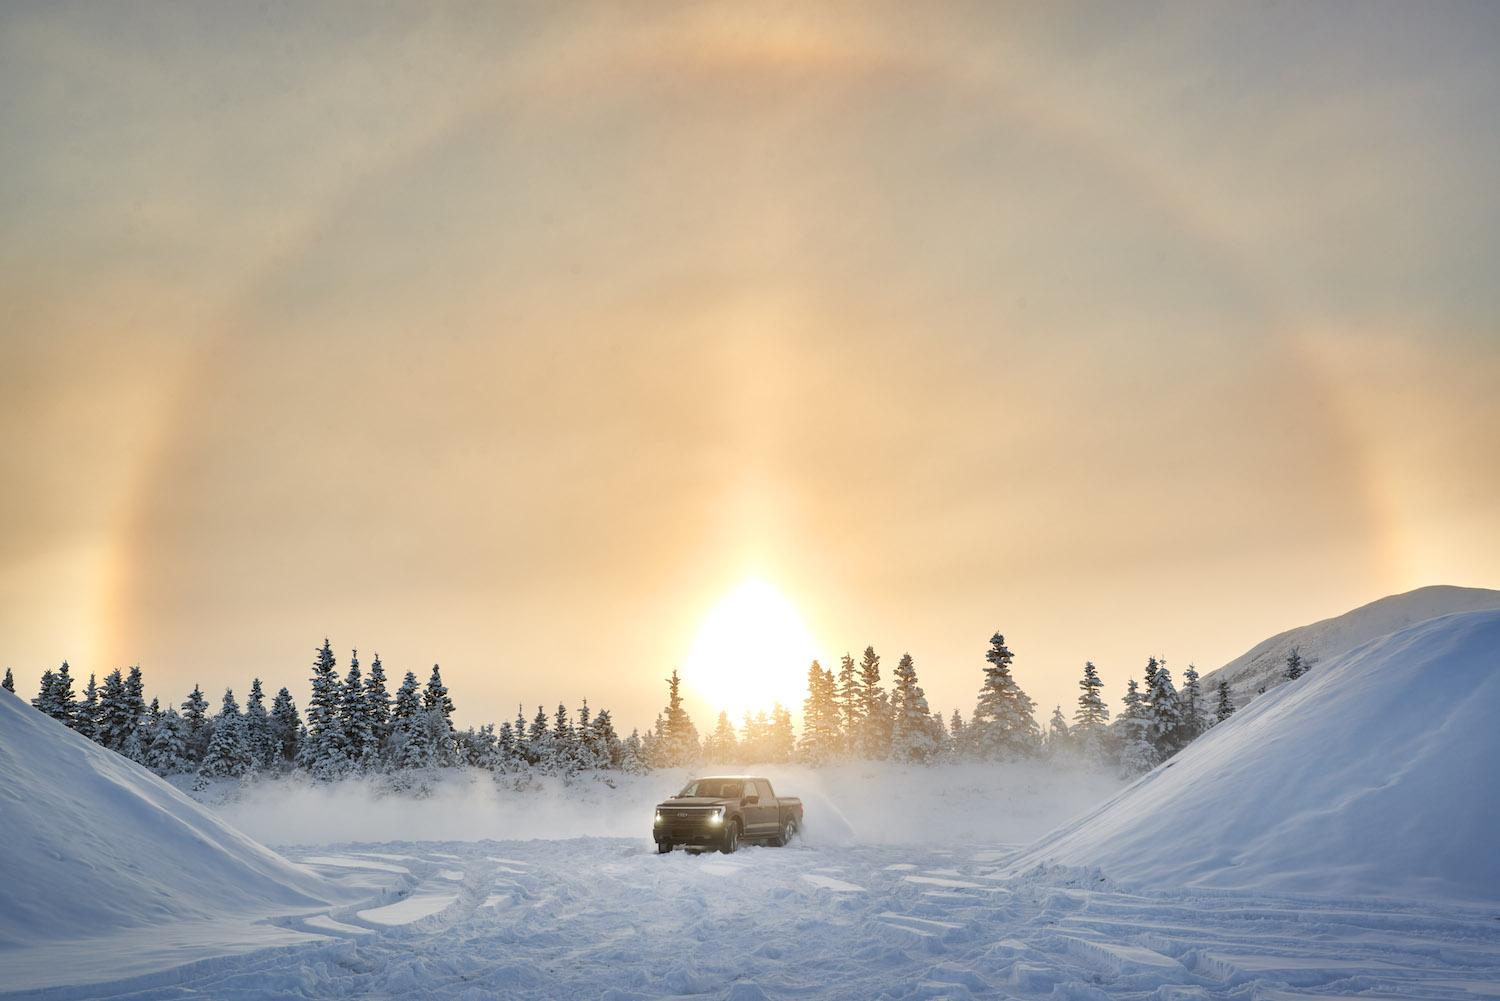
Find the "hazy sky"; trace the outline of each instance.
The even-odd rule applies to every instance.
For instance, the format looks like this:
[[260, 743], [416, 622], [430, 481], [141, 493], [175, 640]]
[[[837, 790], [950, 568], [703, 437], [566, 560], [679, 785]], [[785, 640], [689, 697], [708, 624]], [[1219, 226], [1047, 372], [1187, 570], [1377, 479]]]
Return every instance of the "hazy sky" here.
[[971, 709], [989, 633], [1007, 633], [1020, 682], [1046, 707], [1071, 699], [1085, 657], [1119, 690], [1151, 653], [1208, 669], [1278, 630], [1426, 583], [1500, 585], [1500, 4], [1035, 4], [10, 4], [0, 10], [0, 653], [29, 695], [41, 670], [67, 657], [83, 673], [139, 662], [164, 701], [260, 676], [305, 698], [308, 663], [325, 634], [398, 672], [442, 661], [465, 724], [586, 695], [628, 727], [651, 722], [667, 674], [718, 597], [757, 573], [788, 596], [829, 658], [872, 642], [890, 665], [909, 649], [935, 707]]

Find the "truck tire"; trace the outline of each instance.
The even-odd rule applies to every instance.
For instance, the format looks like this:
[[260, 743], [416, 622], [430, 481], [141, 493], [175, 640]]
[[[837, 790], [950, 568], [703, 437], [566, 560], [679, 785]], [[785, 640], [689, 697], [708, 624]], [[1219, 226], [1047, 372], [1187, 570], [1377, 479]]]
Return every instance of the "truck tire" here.
[[673, 849], [673, 844], [670, 842], [658, 842], [656, 846], [657, 852], [659, 854], [663, 854], [670, 853]]
[[787, 818], [783, 823], [777, 838], [775, 842], [775, 846], [782, 847], [789, 845], [796, 832], [796, 828], [795, 821], [791, 818]]
[[728, 854], [734, 853], [737, 849], [739, 844], [739, 828], [738, 821], [731, 821], [726, 827], [721, 846], [721, 853]]

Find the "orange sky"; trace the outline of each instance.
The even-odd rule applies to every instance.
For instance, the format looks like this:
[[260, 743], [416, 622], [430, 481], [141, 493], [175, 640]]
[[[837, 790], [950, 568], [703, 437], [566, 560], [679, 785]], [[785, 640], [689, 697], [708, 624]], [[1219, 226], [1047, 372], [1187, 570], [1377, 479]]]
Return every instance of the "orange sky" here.
[[712, 5], [478, 7], [9, 5], [0, 13], [0, 304], [0, 655], [27, 687], [64, 657], [84, 672], [139, 662], [163, 700], [260, 676], [304, 696], [308, 663], [323, 635], [403, 670], [442, 661], [465, 723], [583, 696], [644, 727], [716, 599], [756, 574], [786, 594], [829, 659], [872, 642], [891, 666], [909, 649], [934, 706], [970, 710], [989, 634], [1007, 633], [1021, 683], [1045, 706], [1071, 699], [1085, 657], [1117, 692], [1150, 654], [1213, 668], [1272, 632], [1425, 583], [1500, 586], [1500, 237], [1500, 68], [1495, 7], [1329, 4], [1298, 6]]

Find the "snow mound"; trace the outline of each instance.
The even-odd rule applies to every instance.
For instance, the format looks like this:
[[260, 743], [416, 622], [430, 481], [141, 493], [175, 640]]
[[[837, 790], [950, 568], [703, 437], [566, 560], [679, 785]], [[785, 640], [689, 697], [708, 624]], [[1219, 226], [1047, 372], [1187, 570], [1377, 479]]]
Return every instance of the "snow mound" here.
[[84, 738], [0, 689], [0, 922], [0, 949], [105, 935], [121, 929], [286, 911], [316, 905], [333, 889], [309, 870], [299, 867], [240, 833], [147, 770]]
[[1500, 610], [1448, 615], [1403, 629], [1322, 663], [1313, 673], [1270, 692], [1097, 809], [1047, 835], [1008, 863], [1016, 874], [1044, 863], [1099, 866], [1110, 879], [1139, 886], [1181, 886], [1347, 896], [1384, 896], [1492, 903], [1500, 898], [1500, 852], [1494, 851], [1500, 824], [1500, 785], [1492, 776], [1500, 748]]
[[1388, 596], [1338, 616], [1283, 632], [1267, 639], [1202, 679], [1203, 690], [1211, 694], [1221, 678], [1229, 681], [1234, 704], [1242, 708], [1263, 689], [1270, 690], [1284, 682], [1285, 661], [1292, 648], [1298, 648], [1303, 658], [1317, 664], [1349, 651], [1362, 644], [1411, 625], [1444, 615], [1479, 610], [1500, 609], [1500, 590], [1448, 586], [1430, 586], [1400, 594]]

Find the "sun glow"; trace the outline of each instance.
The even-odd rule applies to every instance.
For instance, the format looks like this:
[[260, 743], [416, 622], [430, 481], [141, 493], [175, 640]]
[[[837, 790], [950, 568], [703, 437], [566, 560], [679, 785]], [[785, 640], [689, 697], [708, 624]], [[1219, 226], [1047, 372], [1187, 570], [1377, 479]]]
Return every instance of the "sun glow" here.
[[770, 709], [776, 701], [797, 712], [805, 692], [808, 665], [819, 656], [816, 644], [793, 605], [771, 585], [758, 578], [751, 578], [723, 597], [702, 622], [681, 672], [690, 689], [716, 710], [725, 708], [733, 717], [748, 710]]

